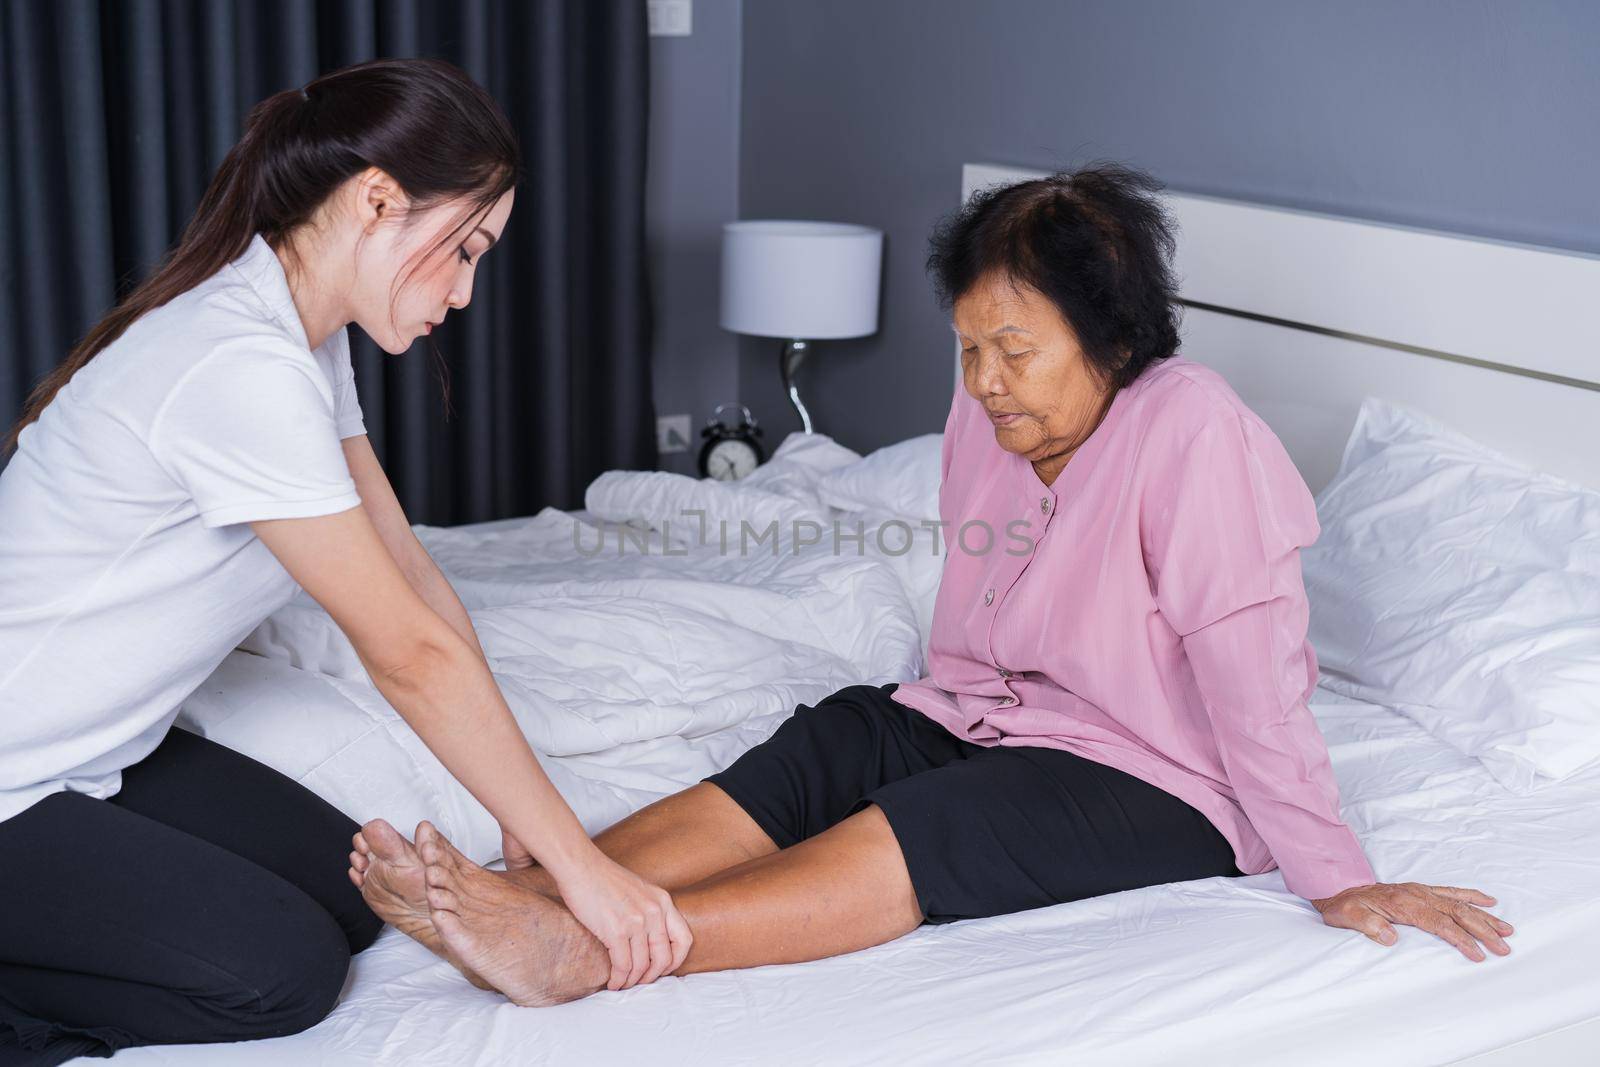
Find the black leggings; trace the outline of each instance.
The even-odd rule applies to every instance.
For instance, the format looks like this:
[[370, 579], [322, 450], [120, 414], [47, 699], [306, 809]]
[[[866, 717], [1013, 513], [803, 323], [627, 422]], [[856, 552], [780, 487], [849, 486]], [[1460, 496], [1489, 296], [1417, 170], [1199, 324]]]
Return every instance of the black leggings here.
[[292, 1034], [313, 1026], [333, 1008], [347, 974], [350, 956], [371, 944], [383, 926], [345, 875], [354, 822], [308, 790], [270, 768], [196, 735], [174, 728], [150, 756], [124, 771], [122, 790], [108, 801], [66, 792], [51, 795], [0, 825], [0, 1064], [55, 1064], [77, 1055], [104, 1056], [126, 1046], [244, 1040]]

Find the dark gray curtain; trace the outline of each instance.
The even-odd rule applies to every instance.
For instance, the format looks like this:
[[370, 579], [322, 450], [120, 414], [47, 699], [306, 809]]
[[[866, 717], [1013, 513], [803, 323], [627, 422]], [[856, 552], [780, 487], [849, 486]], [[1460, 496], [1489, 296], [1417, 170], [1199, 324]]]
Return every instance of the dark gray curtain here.
[[455, 62], [493, 93], [519, 132], [527, 172], [504, 237], [479, 270], [472, 303], [432, 336], [448, 369], [450, 412], [427, 338], [402, 357], [389, 357], [352, 326], [356, 374], [370, 438], [413, 522], [447, 524], [531, 513], [543, 506], [578, 507], [587, 482], [603, 469], [654, 465], [643, 215], [648, 88], [645, 14], [643, 0], [258, 0], [0, 0], [0, 418], [13, 422], [30, 388], [173, 244], [254, 101], [333, 69], [377, 56], [432, 56]]

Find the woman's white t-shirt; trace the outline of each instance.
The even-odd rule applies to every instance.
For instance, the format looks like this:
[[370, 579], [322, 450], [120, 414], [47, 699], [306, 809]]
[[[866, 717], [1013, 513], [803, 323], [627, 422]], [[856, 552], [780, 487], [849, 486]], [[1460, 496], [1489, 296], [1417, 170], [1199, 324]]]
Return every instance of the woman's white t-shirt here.
[[18, 448], [0, 477], [0, 821], [12, 817], [53, 792], [70, 790], [105, 798], [119, 791], [122, 769], [145, 757], [169, 730], [181, 703], [237, 644], [297, 590], [293, 580], [247, 524], [253, 520], [328, 515], [361, 505], [339, 441], [365, 432], [344, 329], [312, 351], [278, 257], [258, 233], [243, 254], [206, 281], [139, 319], [78, 372], [20, 437]]

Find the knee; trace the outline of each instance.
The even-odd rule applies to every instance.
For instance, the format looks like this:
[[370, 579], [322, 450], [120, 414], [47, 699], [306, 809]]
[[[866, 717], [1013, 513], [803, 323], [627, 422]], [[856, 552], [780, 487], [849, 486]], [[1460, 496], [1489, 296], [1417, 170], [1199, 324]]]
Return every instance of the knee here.
[[841, 730], [854, 730], [871, 731], [880, 724], [876, 701], [879, 687], [865, 685], [853, 685], [837, 691], [813, 705], [798, 705], [793, 714], [783, 725], [795, 730], [810, 732], [820, 730], [835, 733]]
[[270, 945], [240, 971], [235, 1022], [241, 1032], [235, 1040], [285, 1036], [307, 1030], [327, 1017], [336, 1004], [349, 970], [351, 951], [349, 941], [337, 922], [319, 907], [313, 905], [297, 914], [282, 915], [274, 927]]

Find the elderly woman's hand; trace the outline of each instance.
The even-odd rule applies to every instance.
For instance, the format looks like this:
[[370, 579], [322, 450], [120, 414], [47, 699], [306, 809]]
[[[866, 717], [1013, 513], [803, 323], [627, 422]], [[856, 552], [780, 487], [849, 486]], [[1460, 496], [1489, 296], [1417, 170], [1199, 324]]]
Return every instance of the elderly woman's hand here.
[[1476, 889], [1408, 883], [1355, 886], [1331, 897], [1312, 900], [1329, 926], [1358, 930], [1383, 945], [1393, 945], [1398, 938], [1393, 924], [1409, 925], [1430, 932], [1458, 948], [1468, 958], [1478, 963], [1485, 959], [1479, 940], [1497, 955], [1507, 955], [1510, 949], [1503, 939], [1514, 932], [1512, 926], [1475, 905], [1495, 905], [1496, 899]]

